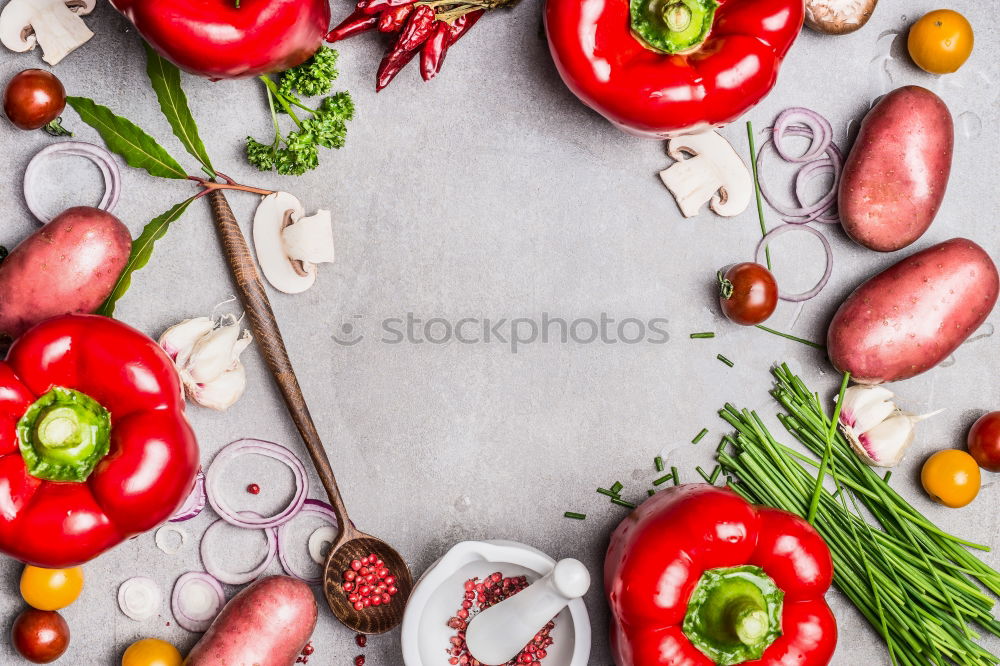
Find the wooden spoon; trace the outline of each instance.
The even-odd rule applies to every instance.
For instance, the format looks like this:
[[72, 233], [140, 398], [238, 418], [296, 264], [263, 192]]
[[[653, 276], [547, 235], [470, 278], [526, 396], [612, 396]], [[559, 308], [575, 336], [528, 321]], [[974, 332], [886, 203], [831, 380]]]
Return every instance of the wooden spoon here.
[[[337, 517], [339, 534], [326, 559], [324, 570], [323, 592], [329, 606], [338, 620], [356, 632], [371, 634], [383, 633], [397, 626], [402, 620], [404, 609], [413, 585], [411, 574], [403, 558], [388, 544], [355, 528], [349, 517], [329, 460], [311, 416], [288, 356], [282, 337], [259, 273], [244, 236], [223, 192], [217, 190], [207, 194], [210, 204], [219, 238], [256, 340], [281, 392], [289, 412], [310, 455]], [[360, 559], [372, 553], [378, 556], [396, 579], [397, 593], [388, 605], [372, 606], [357, 612], [342, 588], [344, 572], [354, 559]]]

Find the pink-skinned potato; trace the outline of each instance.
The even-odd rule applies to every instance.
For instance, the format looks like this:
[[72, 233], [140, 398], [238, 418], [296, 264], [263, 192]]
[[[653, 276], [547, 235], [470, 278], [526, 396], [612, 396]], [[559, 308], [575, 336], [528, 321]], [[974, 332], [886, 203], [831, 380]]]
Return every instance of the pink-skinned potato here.
[[840, 372], [849, 371], [853, 381], [864, 385], [907, 379], [931, 369], [952, 354], [989, 317], [1000, 291], [1000, 276], [993, 261], [978, 244], [963, 238], [955, 238], [933, 246], [907, 257], [861, 285], [845, 300], [836, 313], [828, 330], [827, 348], [830, 360]]
[[269, 576], [250, 584], [229, 601], [185, 659], [184, 666], [292, 666], [311, 636], [317, 620], [318, 608], [311, 589], [305, 582], [286, 576]]
[[875, 251], [889, 252], [901, 249], [913, 243], [929, 228], [940, 208], [950, 175], [954, 143], [953, 121], [948, 107], [935, 93], [918, 86], [906, 86], [888, 93], [868, 112], [861, 125], [858, 136], [844, 165], [838, 192], [838, 204], [843, 230], [858, 243]]
[[68, 209], [18, 244], [0, 264], [0, 341], [14, 339], [34, 324], [54, 316], [70, 313], [91, 313], [97, 310], [112, 291], [128, 259], [131, 249], [131, 237], [125, 225], [110, 213], [91, 207], [75, 207]]

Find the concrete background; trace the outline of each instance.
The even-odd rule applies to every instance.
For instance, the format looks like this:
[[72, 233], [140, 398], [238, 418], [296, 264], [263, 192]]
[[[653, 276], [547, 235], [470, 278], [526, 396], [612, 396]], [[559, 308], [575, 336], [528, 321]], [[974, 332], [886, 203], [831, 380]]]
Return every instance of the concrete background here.
[[[670, 164], [662, 143], [626, 137], [576, 101], [559, 80], [546, 50], [538, 0], [526, 0], [513, 10], [486, 17], [454, 51], [439, 78], [424, 85], [414, 65], [376, 97], [372, 79], [384, 44], [371, 34], [341, 44], [341, 89], [350, 89], [358, 108], [344, 150], [322, 153], [320, 169], [298, 179], [256, 173], [241, 156], [244, 136], [268, 137], [269, 120], [257, 81], [184, 81], [215, 166], [243, 182], [292, 191], [310, 209], [332, 209], [339, 258], [323, 268], [316, 288], [300, 296], [272, 296], [295, 366], [358, 526], [397, 545], [417, 575], [459, 539], [507, 538], [535, 545], [555, 557], [577, 556], [590, 566], [596, 582], [587, 600], [594, 626], [593, 664], [609, 664], [599, 571], [609, 532], [626, 513], [593, 491], [621, 479], [626, 497], [643, 498], [658, 454], [695, 481], [694, 465], [708, 465], [723, 425], [714, 414], [725, 401], [770, 411], [768, 367], [775, 361], [793, 362], [815, 389], [832, 391], [838, 380], [821, 352], [722, 320], [712, 297], [715, 269], [751, 257], [760, 232], [753, 208], [735, 219], [683, 219], [655, 173]], [[811, 106], [833, 120], [839, 145], [848, 147], [858, 120], [877, 96], [898, 85], [917, 83], [940, 92], [954, 113], [958, 130], [952, 179], [938, 220], [912, 248], [892, 256], [865, 251], [828, 226], [836, 263], [829, 288], [803, 307], [782, 303], [770, 324], [818, 341], [836, 304], [859, 282], [909, 252], [958, 235], [972, 237], [997, 257], [998, 219], [997, 9], [993, 3], [953, 0], [977, 28], [977, 50], [960, 73], [942, 79], [924, 74], [909, 63], [900, 31], [938, 2], [883, 0], [866, 29], [836, 39], [805, 31], [791, 52], [773, 94], [746, 116], [761, 130], [786, 106]], [[990, 475], [978, 500], [963, 511], [936, 507], [919, 490], [918, 466], [931, 451], [962, 444], [966, 428], [982, 412], [997, 408], [997, 338], [981, 338], [958, 351], [953, 363], [893, 388], [912, 411], [948, 410], [920, 427], [917, 441], [892, 482], [938, 523], [976, 541], [996, 542], [998, 488]], [[179, 555], [165, 556], [147, 533], [86, 565], [87, 589], [64, 614], [73, 631], [72, 647], [59, 664], [112, 664], [135, 638], [157, 635], [187, 649], [197, 637], [177, 627], [165, 602], [160, 617], [138, 624], [120, 614], [114, 597], [119, 584], [131, 575], [153, 575], [167, 597], [178, 574], [200, 567], [196, 542], [212, 518], [209, 512], [185, 525], [191, 539]], [[205, 205], [198, 204], [169, 231], [119, 307], [118, 316], [154, 335], [179, 319], [208, 313], [233, 293]], [[665, 318], [666, 344], [533, 343], [513, 351], [504, 343], [383, 344], [379, 322], [391, 317], [447, 318], [599, 318], [602, 312], [615, 320]], [[98, 35], [55, 69], [72, 94], [90, 96], [137, 122], [190, 165], [155, 106], [136, 33], [103, 2], [87, 22]], [[221, 446], [244, 435], [275, 440], [305, 455], [259, 356], [252, 350], [244, 356], [250, 382], [246, 396], [226, 414], [190, 408], [206, 465]], [[7, 167], [0, 176], [0, 196], [6, 205], [0, 241], [11, 246], [36, 227], [21, 201], [21, 176], [29, 158], [52, 139], [16, 131], [3, 121], [0, 126]], [[145, 222], [192, 193], [191, 187], [126, 168], [119, 215], [137, 235]], [[889, 663], [880, 641], [839, 592], [830, 592], [842, 635], [835, 664]], [[268, 462], [248, 460], [233, 473], [231, 493], [263, 512], [280, 506], [291, 481]], [[822, 255], [814, 238], [791, 234], [773, 245], [776, 276], [789, 289], [807, 288], [820, 273]], [[53, 163], [52, 209], [97, 201], [97, 172], [72, 159]], [[360, 650], [324, 608], [314, 639], [316, 664], [347, 664]], [[0, 616], [6, 627], [23, 605], [17, 592], [18, 562], [0, 562]], [[398, 631], [369, 641], [368, 665], [401, 664]], [[39, 55], [0, 52], [0, 80], [41, 63]], [[236, 213], [247, 222], [258, 200], [252, 195], [232, 195]], [[233, 569], [250, 564], [254, 534], [231, 537], [249, 550], [232, 558]], [[83, 141], [98, 138], [69, 111], [64, 119]], [[724, 131], [743, 155], [747, 151], [741, 121]], [[781, 188], [789, 175], [773, 164], [764, 176]], [[238, 489], [256, 479], [265, 491], [253, 501]], [[364, 339], [344, 347], [345, 323]], [[5, 642], [0, 642], [0, 662], [18, 663]], [[699, 447], [688, 442], [704, 426], [712, 431]], [[566, 509], [588, 513], [583, 523], [562, 518]], [[715, 340], [689, 340], [694, 331], [716, 331]], [[731, 370], [714, 359], [719, 352], [737, 362]], [[994, 312], [983, 332], [991, 333], [1000, 316]], [[337, 2], [335, 18], [347, 14], [348, 4]]]

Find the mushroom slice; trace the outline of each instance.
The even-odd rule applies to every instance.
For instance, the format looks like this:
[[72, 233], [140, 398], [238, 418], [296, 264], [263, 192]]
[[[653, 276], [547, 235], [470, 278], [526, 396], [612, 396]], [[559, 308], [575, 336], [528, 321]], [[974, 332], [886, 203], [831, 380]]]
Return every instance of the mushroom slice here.
[[328, 263], [334, 261], [334, 244], [330, 211], [320, 210], [314, 215], [305, 218], [303, 205], [292, 195], [282, 191], [264, 197], [255, 214], [253, 234], [258, 261], [266, 279], [278, 290], [290, 294], [299, 293], [311, 287], [316, 279], [318, 263]]
[[96, 5], [96, 0], [11, 0], [0, 13], [0, 42], [14, 52], [24, 52], [32, 49], [37, 45], [42, 46], [43, 60], [50, 65], [56, 65], [70, 53], [93, 37], [93, 33], [86, 25], [81, 17], [91, 13]]
[[805, 16], [806, 24], [812, 29], [823, 34], [840, 35], [851, 33], [863, 27], [868, 21], [875, 9], [878, 0], [806, 0], [805, 5], [806, 12]]
[[753, 191], [753, 180], [747, 167], [728, 141], [716, 132], [711, 130], [702, 133], [678, 137], [669, 140], [667, 153], [678, 162], [659, 174], [664, 184], [674, 197], [683, 215], [688, 218], [697, 215], [704, 204], [709, 203], [711, 209], [718, 215], [730, 217], [740, 214], [748, 207]]

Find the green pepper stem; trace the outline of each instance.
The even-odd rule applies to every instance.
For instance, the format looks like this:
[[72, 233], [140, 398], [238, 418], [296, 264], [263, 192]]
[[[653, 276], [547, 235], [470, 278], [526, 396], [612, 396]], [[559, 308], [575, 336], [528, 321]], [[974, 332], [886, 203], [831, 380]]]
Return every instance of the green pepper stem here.
[[763, 607], [757, 600], [750, 597], [744, 597], [729, 602], [725, 612], [725, 617], [732, 628], [733, 632], [740, 642], [746, 645], [753, 645], [769, 632], [769, 622], [767, 614]]
[[37, 478], [53, 481], [85, 481], [101, 459], [107, 454], [110, 446], [110, 416], [107, 410], [90, 397], [78, 391], [61, 387], [54, 387], [35, 401], [18, 421], [17, 430], [19, 448], [29, 474]]
[[696, 51], [708, 37], [712, 27], [718, 3], [716, 0], [630, 0], [631, 27], [635, 35], [650, 49], [669, 54], [682, 54]]
[[667, 27], [671, 32], [678, 33], [682, 32], [688, 29], [693, 19], [692, 11], [683, 0], [677, 0], [666, 5], [662, 12], [664, 21]]

